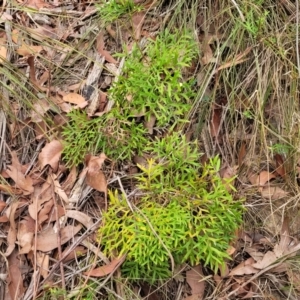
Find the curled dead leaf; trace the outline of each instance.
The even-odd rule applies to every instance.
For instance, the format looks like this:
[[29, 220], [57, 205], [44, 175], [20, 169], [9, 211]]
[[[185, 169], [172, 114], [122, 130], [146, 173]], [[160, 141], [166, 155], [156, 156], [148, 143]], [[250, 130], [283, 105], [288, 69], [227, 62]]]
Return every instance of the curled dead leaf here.
[[23, 279], [21, 272], [21, 266], [22, 268], [21, 262], [18, 256], [17, 250], [14, 250], [8, 259], [8, 286], [9, 294], [11, 299], [21, 299], [25, 291]]
[[246, 156], [246, 143], [244, 142], [242, 142], [238, 153], [238, 165], [239, 167], [243, 164], [245, 156]]
[[115, 272], [121, 265], [125, 260], [126, 256], [127, 255], [123, 255], [123, 256], [114, 259], [108, 264], [91, 270], [83, 273], [83, 274], [87, 276], [98, 277], [103, 277]]
[[50, 165], [50, 166], [54, 172], [56, 172], [58, 168], [59, 162], [63, 148], [63, 146], [61, 142], [57, 140], [54, 140], [49, 143], [47, 143], [40, 153], [38, 158], [40, 167], [42, 170], [46, 165]]
[[23, 167], [19, 162], [17, 155], [15, 151], [11, 151], [12, 160], [12, 164], [8, 166], [7, 165], [6, 173], [11, 177], [9, 178], [13, 179], [16, 184], [16, 186], [23, 190], [24, 194], [28, 195], [32, 193], [34, 190], [33, 183], [32, 179], [28, 176], [25, 176], [23, 172]]
[[63, 96], [63, 101], [70, 103], [79, 105], [83, 103], [85, 103], [85, 98], [82, 96], [76, 93], [69, 93]]
[[106, 198], [107, 192], [107, 183], [106, 178], [104, 174], [100, 169], [101, 169], [102, 165], [107, 157], [104, 153], [101, 153], [98, 157], [96, 156], [91, 156], [86, 159], [87, 166], [86, 183], [91, 187], [99, 191], [104, 193]]
[[192, 269], [186, 272], [186, 280], [189, 285], [191, 288], [192, 293], [191, 297], [194, 297], [191, 299], [199, 299], [199, 300], [203, 299], [205, 288], [205, 282], [203, 279], [204, 277], [201, 264], [196, 266], [192, 267]]
[[259, 270], [257, 268], [253, 267], [253, 265], [255, 262], [255, 260], [251, 257], [246, 260], [241, 262], [240, 264], [230, 271], [229, 276], [233, 276], [237, 275], [240, 276], [252, 274], [256, 274]]
[[279, 174], [282, 178], [285, 178], [286, 176], [286, 172], [284, 164], [284, 161], [282, 155], [278, 154], [275, 154], [274, 157], [276, 164], [276, 168], [275, 172]]
[[276, 200], [281, 199], [287, 196], [288, 194], [288, 192], [287, 192], [282, 189], [278, 187], [272, 186], [266, 186], [262, 188], [261, 193], [262, 197], [263, 197], [267, 199]]
[[50, 109], [50, 105], [48, 101], [46, 99], [42, 99], [33, 105], [33, 107], [30, 116], [32, 122], [38, 123], [43, 121], [43, 118], [46, 112]]
[[90, 217], [84, 213], [76, 210], [69, 210], [67, 211], [66, 212], [66, 217], [75, 219], [76, 220], [82, 224], [87, 228], [91, 228], [94, 224], [91, 217]]
[[222, 110], [221, 108], [215, 107], [212, 112], [212, 115], [210, 123], [210, 129], [211, 137], [218, 137], [220, 129], [221, 124]]
[[98, 36], [97, 39], [97, 50], [101, 56], [102, 55], [105, 59], [105, 60], [109, 62], [109, 63], [118, 64], [118, 61], [115, 60], [110, 53], [106, 50], [104, 50], [105, 43], [104, 42], [104, 36], [103, 31], [101, 31]]
[[1, 200], [0, 201], [0, 212], [2, 212], [5, 208], [7, 205], [7, 203]]
[[269, 266], [274, 263], [278, 259], [274, 252], [272, 251], [268, 251], [263, 257], [261, 261], [255, 262], [257, 263], [252, 264], [252, 267], [256, 268], [261, 270]]
[[263, 186], [272, 179], [276, 178], [276, 176], [274, 174], [267, 171], [262, 171], [258, 174], [250, 173], [248, 176], [248, 180], [250, 181], [252, 185], [259, 186]]
[[25, 216], [24, 219], [19, 222], [17, 237], [17, 243], [21, 248], [19, 252], [19, 254], [26, 254], [30, 252], [32, 247], [32, 243], [34, 235], [35, 229], [35, 221], [29, 216]]
[[10, 207], [9, 219], [10, 225], [9, 230], [7, 236], [7, 242], [8, 246], [6, 250], [5, 255], [7, 257], [14, 251], [15, 247], [15, 243], [17, 239], [17, 232], [15, 220], [15, 214], [19, 204], [18, 202], [13, 202], [11, 206]]
[[[54, 230], [53, 227], [48, 227], [48, 228], [38, 234], [36, 240], [36, 250], [42, 251], [43, 252], [47, 252], [55, 249], [58, 247], [58, 243], [57, 234]], [[61, 245], [65, 244], [67, 242], [71, 239], [81, 230], [82, 226], [80, 224], [76, 226], [69, 225], [65, 227], [60, 230], [61, 241]]]
[[106, 178], [104, 174], [100, 169], [98, 172], [87, 172], [86, 179], [86, 183], [91, 187], [97, 190], [98, 191], [103, 192], [105, 195], [106, 197], [107, 193], [107, 182]]
[[43, 253], [39, 251], [37, 251], [36, 258], [37, 265], [39, 268], [40, 273], [43, 278], [47, 278], [49, 271], [49, 264], [50, 258], [48, 254]]
[[0, 191], [1, 191], [8, 194], [13, 195], [18, 195], [22, 194], [22, 191], [19, 189], [18, 188], [3, 184], [0, 184]]
[[66, 248], [62, 254], [62, 257], [64, 257], [63, 262], [67, 262], [79, 257], [80, 257], [87, 253], [88, 250], [85, 247], [81, 246], [76, 246], [70, 253], [65, 256], [65, 255], [69, 249], [69, 247]]

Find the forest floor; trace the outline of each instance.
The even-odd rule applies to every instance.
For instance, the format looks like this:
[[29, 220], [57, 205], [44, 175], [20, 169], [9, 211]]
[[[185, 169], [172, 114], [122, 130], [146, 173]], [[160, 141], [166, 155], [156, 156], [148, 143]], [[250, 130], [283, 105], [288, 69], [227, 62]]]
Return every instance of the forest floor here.
[[299, 223], [300, 167], [300, 109], [299, 86], [300, 65], [299, 28], [299, 4], [297, 0], [216, 1], [202, 0], [122, 0], [100, 1], [19, 0], [2, 2], [0, 18], [0, 95], [0, 194], [1, 256], [0, 299], [170, 299], [189, 299], [300, 299]]

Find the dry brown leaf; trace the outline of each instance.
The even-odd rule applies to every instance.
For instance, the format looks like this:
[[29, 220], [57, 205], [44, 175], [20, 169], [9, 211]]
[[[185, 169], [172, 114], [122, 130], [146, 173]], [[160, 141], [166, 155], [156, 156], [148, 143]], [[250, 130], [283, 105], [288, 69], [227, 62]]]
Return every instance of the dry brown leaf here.
[[12, 21], [13, 19], [13, 17], [7, 12], [2, 12], [0, 18], [1, 21]]
[[202, 51], [203, 49], [203, 57], [201, 59], [202, 64], [205, 65], [210, 64], [208, 63], [213, 63], [217, 62], [217, 59], [213, 57], [213, 53], [211, 48], [208, 42], [204, 41]]
[[265, 254], [259, 251], [255, 248], [253, 246], [251, 247], [245, 247], [244, 251], [248, 253], [255, 261], [259, 261], [262, 260], [262, 259], [264, 255]]
[[141, 32], [143, 24], [145, 19], [146, 13], [142, 11], [140, 12], [135, 12], [132, 16], [132, 22], [134, 38], [135, 40], [139, 40], [141, 36]]
[[246, 260], [241, 262], [240, 264], [230, 271], [229, 276], [233, 276], [237, 275], [239, 276], [253, 274], [255, 274], [260, 271], [252, 266], [255, 262], [255, 260], [251, 257]]
[[28, 57], [27, 62], [29, 66], [29, 77], [31, 82], [35, 85], [39, 87], [39, 85], [36, 78], [36, 72], [35, 65], [34, 56], [30, 55], [32, 56]]
[[[234, 281], [235, 281], [232, 285], [232, 289], [236, 292], [234, 293], [237, 297], [238, 295], [238, 299], [252, 299], [253, 297], [254, 291], [256, 291], [257, 290], [255, 284], [255, 282], [250, 282], [250, 283], [246, 285], [242, 285], [245, 283], [246, 279], [245, 278], [247, 277], [242, 277], [242, 279], [238, 279], [237, 277], [234, 277]], [[223, 300], [227, 300], [227, 297], [226, 299]]]
[[79, 105], [86, 102], [84, 97], [76, 93], [69, 93], [63, 96], [63, 101], [70, 103]]
[[292, 286], [297, 289], [298, 292], [300, 292], [300, 275], [299, 270], [290, 267], [288, 268], [287, 269], [287, 273], [288, 279]]
[[44, 118], [41, 122], [34, 122], [32, 127], [33, 127], [35, 134], [35, 136], [36, 140], [40, 141], [42, 139], [46, 137], [47, 129], [48, 131], [48, 126]]
[[67, 262], [80, 257], [87, 253], [87, 249], [85, 247], [81, 246], [76, 246], [69, 254], [65, 256], [65, 252], [66, 254], [70, 247], [67, 247], [62, 254], [62, 257], [64, 257], [63, 262]]
[[275, 172], [279, 174], [282, 178], [285, 178], [286, 177], [286, 173], [285, 169], [284, 162], [282, 155], [278, 154], [275, 154], [274, 157], [276, 164], [276, 168]]
[[[47, 252], [55, 249], [58, 247], [58, 243], [57, 234], [54, 230], [53, 228], [49, 227], [48, 228], [38, 234], [36, 240], [36, 250], [42, 251], [43, 252]], [[80, 224], [76, 226], [69, 225], [65, 227], [60, 230], [60, 237], [61, 245], [65, 244], [67, 242], [71, 239], [81, 230], [82, 226]]]
[[62, 188], [58, 180], [57, 181], [57, 177], [56, 175], [52, 173], [50, 176], [51, 176], [53, 182], [54, 188], [55, 193], [67, 204], [69, 203], [69, 199], [65, 192]]
[[266, 186], [262, 188], [261, 193], [262, 197], [267, 198], [265, 199], [277, 200], [286, 197], [288, 194], [288, 192], [287, 192], [282, 189], [278, 187], [272, 186]]
[[0, 201], [0, 212], [2, 212], [5, 208], [7, 205], [7, 203], [1, 200]]
[[256, 268], [261, 270], [269, 266], [275, 262], [278, 258], [273, 251], [268, 251], [263, 257], [261, 261], [255, 262], [257, 263], [252, 264], [252, 267]]
[[212, 116], [210, 124], [210, 129], [211, 137], [217, 137], [219, 134], [221, 122], [222, 113], [222, 109], [218, 108], [214, 108], [216, 109], [213, 109]]
[[107, 193], [107, 182], [106, 178], [104, 174], [100, 169], [98, 172], [87, 172], [86, 179], [86, 183], [91, 187], [96, 190], [104, 193], [106, 197]]
[[22, 166], [19, 162], [17, 155], [15, 151], [11, 151], [12, 160], [12, 164], [8, 166], [7, 167], [6, 172], [10, 177], [15, 182], [17, 187], [18, 187], [24, 191], [24, 194], [28, 195], [32, 193], [34, 190], [33, 183], [32, 179], [28, 176], [25, 177], [24, 173], [22, 171]]
[[47, 277], [49, 273], [49, 264], [50, 258], [48, 254], [43, 253], [39, 251], [37, 251], [36, 257], [36, 261], [38, 268], [39, 266], [39, 271], [41, 275], [44, 279], [47, 278]]
[[103, 31], [100, 31], [100, 32], [97, 37], [97, 50], [101, 56], [102, 55], [105, 59], [105, 60], [109, 62], [109, 63], [118, 64], [118, 63], [111, 55], [107, 50], [104, 50], [105, 43], [104, 42], [104, 36]]
[[15, 248], [15, 243], [17, 239], [17, 232], [15, 220], [15, 214], [19, 204], [17, 201], [14, 201], [10, 207], [9, 215], [8, 219], [9, 218], [10, 225], [7, 236], [7, 246], [8, 244], [5, 254], [5, 256], [9, 256], [13, 251]]
[[244, 58], [252, 49], [252, 47], [249, 47], [245, 49], [244, 52], [243, 52], [239, 54], [234, 56], [234, 59], [228, 62], [227, 62], [220, 66], [218, 68], [216, 71], [217, 72], [224, 69], [240, 64], [248, 60], [250, 58]]
[[199, 300], [203, 299], [205, 288], [205, 281], [203, 281], [204, 276], [203, 273], [201, 264], [196, 266], [192, 267], [192, 269], [186, 272], [186, 280], [190, 287], [191, 287], [192, 295], [194, 298], [192, 299], [199, 299]]
[[11, 299], [15, 300], [16, 299], [21, 299], [25, 291], [23, 281], [23, 277], [21, 272], [22, 264], [22, 260], [19, 259], [19, 254], [18, 256], [17, 250], [14, 250], [7, 260], [8, 262], [8, 286], [9, 292]]
[[91, 228], [94, 224], [91, 217], [90, 217], [84, 213], [76, 210], [67, 210], [66, 213], [66, 217], [71, 218], [76, 220], [82, 224], [87, 228]]
[[289, 257], [297, 255], [296, 254], [296, 250], [297, 252], [300, 248], [300, 243], [290, 235], [289, 220], [287, 217], [284, 217], [283, 223], [281, 228], [280, 241], [278, 245], [277, 243], [274, 247], [274, 252], [277, 257], [289, 256]]
[[59, 162], [63, 148], [63, 146], [61, 142], [57, 140], [54, 140], [49, 143], [46, 144], [39, 155], [39, 164], [41, 169], [43, 169], [46, 165], [50, 165], [51, 169], [52, 167], [53, 172], [56, 172], [58, 168]]
[[7, 53], [7, 45], [6, 36], [0, 39], [0, 63], [2, 63], [6, 61]]
[[272, 179], [276, 178], [276, 175], [267, 171], [262, 171], [258, 174], [249, 173], [248, 179], [251, 183], [252, 185], [259, 186], [263, 186]]
[[104, 192], [106, 198], [107, 192], [107, 183], [106, 178], [104, 174], [100, 169], [101, 169], [102, 165], [107, 157], [104, 153], [102, 153], [98, 156], [88, 156], [86, 159], [87, 168], [86, 179], [86, 183], [93, 188], [101, 192]]
[[125, 261], [126, 255], [124, 255], [119, 258], [116, 258], [114, 259], [108, 264], [100, 267], [83, 273], [83, 274], [87, 276], [98, 277], [103, 277], [115, 272], [121, 264]]
[[45, 113], [50, 109], [50, 105], [48, 101], [46, 99], [42, 99], [33, 105], [33, 106], [32, 110], [30, 114], [31, 121], [35, 123], [43, 122]]
[[59, 219], [64, 216], [65, 216], [66, 210], [65, 212], [65, 208], [60, 205], [55, 206], [57, 207], [57, 215], [56, 217], [56, 213], [53, 209], [49, 215], [49, 222], [52, 222], [56, 221], [56, 220], [58, 216], [58, 220]]
[[30, 252], [32, 247], [32, 243], [34, 235], [35, 229], [35, 221], [29, 216], [25, 216], [24, 219], [19, 222], [17, 237], [17, 243], [21, 248], [19, 252], [19, 254], [26, 254]]
[[52, 192], [50, 183], [46, 181], [42, 186], [36, 187], [34, 192], [31, 196], [31, 203], [28, 207], [28, 211], [30, 216], [35, 220], [38, 219], [38, 215], [41, 209], [44, 208], [44, 204], [49, 201], [52, 197]]
[[47, 8], [51, 8], [52, 6], [51, 4], [47, 3], [42, 0], [30, 0], [22, 1], [18, 0], [18, 2], [24, 2], [23, 4], [27, 7], [36, 9]]
[[44, 40], [49, 38], [53, 40], [53, 39], [57, 39], [59, 38], [57, 34], [56, 33], [56, 28], [52, 28], [51, 26], [46, 25], [40, 26], [36, 24], [37, 27], [35, 28], [27, 28], [27, 32], [30, 33], [31, 37], [32, 37], [36, 40], [43, 42]]
[[244, 159], [246, 155], [246, 144], [247, 143], [243, 142], [242, 141], [241, 146], [238, 153], [238, 162], [239, 168], [243, 163]]
[[65, 181], [61, 184], [61, 188], [65, 191], [65, 193], [69, 196], [72, 189], [76, 181], [77, 177], [77, 169], [74, 165], [70, 170], [70, 171]]
[[30, 56], [35, 55], [43, 50], [43, 47], [41, 46], [27, 45], [24, 41], [22, 44], [16, 51], [20, 56]]
[[18, 48], [16, 51], [19, 55], [24, 56], [31, 56], [42, 51], [44, 47], [40, 46], [30, 46], [25, 43], [19, 33], [19, 31], [18, 29], [14, 29], [11, 36], [14, 43], [20, 46]]
[[0, 217], [0, 223], [5, 223], [9, 221], [8, 217], [5, 215], [1, 216]]
[[19, 189], [18, 188], [3, 184], [0, 184], [0, 191], [1, 191], [8, 194], [13, 195], [18, 195], [22, 194], [22, 191]]
[[229, 256], [232, 256], [235, 252], [236, 254], [236, 248], [232, 246], [229, 246], [227, 250], [226, 251]]
[[101, 169], [104, 162], [107, 158], [105, 154], [103, 153], [102, 153], [98, 156], [87, 155], [85, 158], [85, 164], [87, 165], [88, 171], [89, 172], [96, 172]]
[[[51, 199], [50, 200], [42, 204], [40, 211], [39, 210], [37, 220], [39, 225], [43, 224], [45, 221], [49, 219], [49, 214], [51, 213], [52, 209], [54, 206], [54, 201], [55, 200]], [[51, 220], [48, 221], [51, 222]]]

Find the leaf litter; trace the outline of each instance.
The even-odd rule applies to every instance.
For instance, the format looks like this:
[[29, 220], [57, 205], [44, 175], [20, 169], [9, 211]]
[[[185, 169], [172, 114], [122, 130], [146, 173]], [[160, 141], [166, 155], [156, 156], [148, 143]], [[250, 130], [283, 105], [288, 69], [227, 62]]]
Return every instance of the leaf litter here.
[[[7, 294], [11, 299], [22, 298], [29, 291], [28, 282], [31, 282], [33, 298], [45, 292], [42, 283], [51, 286], [54, 272], [64, 277], [66, 270], [76, 273], [78, 281], [91, 277], [110, 278], [116, 275], [120, 266], [127, 260], [125, 256], [109, 259], [104, 256], [95, 235], [101, 216], [100, 206], [107, 208], [107, 188], [116, 178], [114, 166], [108, 171], [105, 165], [111, 163], [104, 153], [87, 155], [82, 170], [75, 168], [68, 169], [61, 160], [63, 145], [61, 138], [61, 127], [67, 120], [66, 114], [73, 109], [83, 110], [88, 105], [90, 118], [100, 117], [112, 108], [113, 100], [108, 99], [106, 92], [122, 68], [122, 62], [113, 56], [119, 46], [116, 41], [120, 34], [129, 52], [132, 39], [138, 41], [145, 37], [155, 39], [154, 33], [162, 25], [159, 17], [149, 17], [145, 10], [132, 13], [130, 30], [110, 25], [94, 34], [93, 49], [83, 34], [89, 29], [84, 20], [90, 20], [98, 10], [92, 1], [89, 5], [74, 3], [66, 5], [57, 0], [50, 4], [42, 0], [17, 1], [24, 7], [31, 10], [26, 13], [19, 11], [12, 15], [9, 10], [1, 14], [1, 22], [10, 22], [16, 26], [0, 35], [0, 62], [3, 67], [10, 58], [9, 50], [14, 49], [14, 63], [21, 73], [26, 75], [31, 86], [29, 94], [34, 99], [27, 108], [30, 114], [25, 115], [20, 104], [14, 103], [15, 120], [9, 124], [10, 130], [5, 163], [1, 171], [1, 180], [0, 221], [6, 236], [1, 238], [6, 244], [4, 254], [7, 258]], [[233, 259], [226, 263], [226, 270], [213, 277], [208, 275], [220, 291], [218, 299], [229, 299], [233, 297], [247, 299], [257, 296], [260, 276], [271, 274], [285, 274], [300, 292], [299, 273], [288, 266], [299, 250], [299, 242], [290, 231], [291, 225], [287, 218], [282, 216], [275, 221], [281, 229], [275, 230], [265, 226], [274, 236], [264, 232], [258, 234], [251, 231], [240, 233], [227, 252]], [[272, 157], [274, 165], [272, 171], [267, 167], [249, 165], [249, 160], [259, 160], [258, 155], [249, 158], [251, 146], [245, 136], [255, 137], [250, 118], [246, 121], [242, 138], [234, 136], [236, 149], [229, 151], [232, 133], [226, 126], [227, 110], [229, 99], [225, 99], [226, 104], [220, 106], [218, 101], [213, 102], [203, 132], [208, 132], [208, 139], [201, 139], [201, 145], [208, 141], [204, 152], [207, 157], [218, 154], [223, 160], [220, 176], [231, 193], [233, 187], [242, 190], [246, 185], [266, 202], [271, 203], [276, 211], [281, 207], [288, 207], [284, 202], [292, 193], [282, 184], [289, 176], [286, 156], [276, 152]], [[214, 46], [226, 39], [226, 34], [221, 33], [198, 15], [197, 22], [200, 27], [199, 42], [202, 46], [201, 69], [196, 72], [204, 75], [203, 68], [214, 66], [213, 74], [216, 86], [211, 81], [207, 84], [215, 89], [218, 83], [220, 72], [233, 69], [249, 62], [254, 47], [248, 47], [223, 60]], [[206, 269], [198, 264], [185, 272], [188, 288], [180, 295], [187, 299], [204, 299], [207, 292]], [[153, 114], [143, 123], [150, 136], [154, 134], [156, 118]], [[91, 73], [91, 59], [83, 61], [85, 56], [92, 56], [96, 53], [100, 58], [97, 62], [102, 67]], [[156, 7], [158, 1], [146, 1], [143, 8], [148, 9]], [[71, 23], [62, 21], [58, 15], [63, 12], [69, 15]], [[68, 39], [72, 41], [82, 55], [75, 56]], [[49, 128], [44, 119], [53, 117], [53, 128]], [[88, 93], [89, 89], [97, 87], [99, 94]], [[249, 106], [238, 113], [249, 113], [253, 108]], [[202, 75], [198, 83], [201, 88], [206, 76]], [[135, 117], [143, 119], [145, 114], [138, 111]], [[35, 149], [36, 141], [42, 141], [40, 150]], [[234, 46], [227, 39], [229, 51], [234, 50]], [[79, 258], [86, 264], [84, 268], [78, 265]], [[26, 132], [30, 126], [34, 126], [33, 134]], [[89, 259], [91, 252], [96, 258], [92, 263]], [[62, 262], [68, 266], [63, 271], [60, 267]], [[56, 78], [55, 70], [60, 70], [61, 74]], [[268, 215], [275, 218], [275, 214], [272, 210]], [[241, 174], [246, 166], [247, 174]], [[24, 140], [25, 132], [29, 140]], [[37, 156], [29, 155], [37, 151]], [[43, 280], [37, 277], [38, 272]], [[279, 206], [274, 205], [280, 200]], [[137, 0], [136, 4], [143, 3]]]

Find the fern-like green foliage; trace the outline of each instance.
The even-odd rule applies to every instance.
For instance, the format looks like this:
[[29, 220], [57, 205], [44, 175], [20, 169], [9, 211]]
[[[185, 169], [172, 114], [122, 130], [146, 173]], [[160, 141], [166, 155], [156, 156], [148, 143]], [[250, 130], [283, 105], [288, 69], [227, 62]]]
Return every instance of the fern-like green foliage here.
[[192, 81], [184, 81], [182, 71], [185, 67], [190, 66], [192, 59], [197, 55], [197, 47], [191, 34], [179, 32], [174, 34], [166, 30], [159, 35], [155, 40], [149, 40], [146, 48], [142, 50], [137, 44], [135, 44], [130, 55], [124, 54], [118, 56], [126, 56], [126, 60], [123, 68], [123, 72], [110, 91], [110, 95], [115, 99], [118, 109], [124, 116], [133, 117], [142, 113], [148, 118], [152, 115], [155, 115], [158, 127], [163, 127], [174, 121], [184, 121], [185, 114], [190, 110], [195, 95]]
[[117, 118], [117, 113], [112, 112], [102, 117], [96, 118], [89, 118], [85, 112], [73, 110], [68, 115], [70, 120], [63, 130], [64, 144], [63, 156], [68, 166], [76, 165], [83, 163], [85, 155], [89, 153], [94, 153], [98, 151], [104, 152], [109, 157], [123, 160], [131, 157], [133, 153], [141, 153], [147, 143], [147, 140], [145, 135], [146, 131], [142, 124], [138, 124], [133, 120], [122, 119], [122, 117]]
[[96, 4], [97, 9], [98, 8], [100, 20], [104, 26], [119, 19], [124, 16], [129, 16], [133, 13], [140, 10], [141, 8], [140, 6], [135, 4], [133, 0], [105, 0], [107, 1], [102, 1], [102, 5]]
[[110, 192], [110, 205], [108, 211], [103, 214], [103, 225], [99, 230], [99, 239], [104, 251], [107, 255], [115, 251], [120, 254], [127, 253], [127, 259], [122, 268], [123, 274], [128, 278], [146, 280], [150, 282], [169, 278], [171, 274], [171, 260], [177, 264], [187, 262], [193, 265], [202, 262], [215, 271], [223, 264], [225, 259], [229, 257], [226, 251], [235, 231], [242, 222], [242, 202], [234, 200], [232, 196], [227, 190], [218, 174], [220, 166], [220, 161], [218, 157], [212, 159], [203, 167], [197, 161], [197, 150], [194, 144], [187, 143], [184, 138], [174, 133], [166, 142], [157, 141], [155, 151], [151, 154], [156, 154], [155, 159], [149, 159], [147, 168], [140, 166], [143, 172], [138, 178], [139, 186], [145, 196], [141, 198], [139, 203], [131, 210], [124, 195]]
[[195, 95], [191, 81], [187, 82], [183, 80], [183, 69], [190, 65], [197, 52], [195, 43], [191, 34], [185, 33], [172, 33], [165, 31], [158, 36], [155, 41], [150, 40], [143, 52], [136, 44], [131, 54], [124, 54], [126, 58], [122, 73], [116, 82], [109, 91], [109, 95], [115, 102], [113, 109], [103, 116], [95, 118], [89, 118], [86, 113], [74, 110], [68, 114], [70, 120], [63, 130], [64, 144], [64, 158], [68, 165], [77, 165], [83, 162], [85, 154], [92, 152], [103, 152], [111, 159], [130, 159], [134, 153], [138, 154], [144, 151], [147, 144], [151, 148], [148, 142], [147, 131], [142, 121], [136, 117], [141, 116], [146, 120], [155, 115], [157, 128], [165, 128], [175, 124], [186, 122], [186, 113], [192, 108], [192, 101]]
[[62, 133], [64, 140], [64, 151], [63, 149], [64, 160], [66, 161], [68, 166], [77, 165], [83, 162], [85, 154], [89, 152], [94, 152], [97, 148], [97, 143], [99, 135], [99, 123], [100, 119], [90, 119], [85, 112], [82, 112], [78, 110], [73, 110], [68, 114], [69, 120]]

